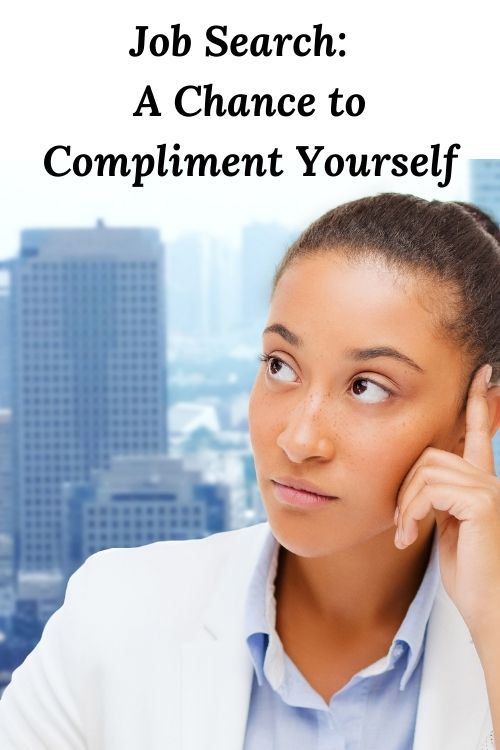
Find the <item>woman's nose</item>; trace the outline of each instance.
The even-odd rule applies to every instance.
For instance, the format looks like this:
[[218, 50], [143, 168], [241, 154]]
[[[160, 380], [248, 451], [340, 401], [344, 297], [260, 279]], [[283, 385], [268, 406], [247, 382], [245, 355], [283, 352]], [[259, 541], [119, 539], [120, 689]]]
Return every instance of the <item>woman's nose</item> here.
[[328, 410], [323, 400], [311, 397], [299, 404], [290, 412], [285, 426], [278, 436], [277, 441], [278, 445], [292, 462], [299, 463], [312, 458], [327, 460], [332, 458], [334, 449], [331, 428], [331, 418], [327, 415]]

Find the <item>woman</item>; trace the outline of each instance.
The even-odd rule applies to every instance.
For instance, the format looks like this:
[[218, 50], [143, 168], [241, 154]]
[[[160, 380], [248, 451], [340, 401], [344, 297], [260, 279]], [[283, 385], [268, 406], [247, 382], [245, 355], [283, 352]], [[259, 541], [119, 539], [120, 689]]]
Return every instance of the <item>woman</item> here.
[[162, 542], [133, 549], [112, 549], [92, 555], [69, 581], [64, 605], [52, 616], [37, 647], [16, 672], [0, 703], [0, 746], [2, 750], [163, 748], [235, 750], [314, 748], [449, 750], [487, 750], [500, 729], [500, 481], [495, 475], [491, 441], [500, 420], [500, 274], [499, 228], [475, 207], [396, 194], [384, 194], [341, 205], [310, 226], [289, 250], [276, 271], [260, 369], [250, 398], [250, 429], [258, 481], [269, 522], [188, 542]]

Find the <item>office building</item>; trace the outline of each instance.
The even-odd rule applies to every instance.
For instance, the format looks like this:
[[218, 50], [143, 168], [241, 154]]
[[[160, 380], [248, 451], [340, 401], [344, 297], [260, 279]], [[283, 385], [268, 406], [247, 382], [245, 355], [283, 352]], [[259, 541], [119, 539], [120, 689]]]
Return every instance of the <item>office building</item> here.
[[475, 159], [470, 161], [470, 179], [471, 201], [476, 204], [490, 215], [498, 222], [500, 222], [500, 159]]
[[113, 457], [109, 469], [94, 471], [90, 482], [78, 484], [67, 484], [65, 494], [68, 511], [66, 528], [67, 570], [68, 575], [89, 556], [97, 551], [113, 547], [134, 547], [162, 540], [182, 540], [203, 537], [226, 529], [229, 509], [229, 489], [223, 482], [207, 482], [200, 472], [186, 468], [181, 459], [159, 455], [143, 456]]
[[10, 384], [11, 380], [10, 339], [10, 300], [8, 278], [8, 274], [2, 271], [0, 266], [0, 372], [0, 409], [9, 408], [11, 403], [11, 388]]
[[93, 229], [34, 229], [22, 231], [20, 255], [10, 262], [14, 371], [13, 394], [13, 436], [15, 451], [14, 489], [16, 497], [15, 538], [16, 564], [26, 597], [31, 599], [38, 580], [43, 590], [57, 590], [64, 559], [62, 528], [64, 509], [62, 487], [65, 482], [87, 482], [93, 469], [108, 467], [113, 455], [164, 452], [166, 447], [164, 255], [157, 231], [151, 229], [109, 228], [100, 223]]
[[[470, 161], [470, 191], [471, 195], [470, 200], [486, 212], [500, 224], [500, 159], [475, 159]], [[500, 472], [500, 432], [493, 440], [496, 472]]]
[[12, 536], [14, 528], [13, 525], [13, 507], [12, 484], [11, 458], [12, 440], [11, 412], [7, 409], [0, 409], [0, 535]]
[[191, 234], [182, 236], [167, 245], [167, 290], [169, 331], [172, 335], [193, 338], [210, 339], [228, 334], [239, 325], [241, 316], [240, 263], [240, 251], [228, 243], [199, 234]]
[[242, 237], [242, 325], [244, 329], [260, 329], [266, 315], [270, 299], [272, 278], [277, 265], [281, 260], [288, 246], [296, 236], [291, 231], [277, 224], [256, 224], [244, 227]]

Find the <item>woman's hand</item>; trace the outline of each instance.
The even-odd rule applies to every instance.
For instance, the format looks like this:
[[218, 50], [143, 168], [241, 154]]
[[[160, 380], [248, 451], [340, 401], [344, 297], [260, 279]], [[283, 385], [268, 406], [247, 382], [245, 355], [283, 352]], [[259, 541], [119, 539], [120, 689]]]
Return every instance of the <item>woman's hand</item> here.
[[415, 463], [400, 488], [395, 518], [397, 529], [395, 544], [402, 549], [415, 541], [418, 535], [418, 522], [434, 510], [436, 516], [440, 567], [443, 585], [462, 615], [473, 637], [490, 622], [500, 623], [500, 480], [495, 474], [493, 451], [486, 395], [488, 387], [487, 379], [492, 371], [487, 364], [477, 372], [469, 390], [466, 413], [466, 430], [463, 458], [441, 449], [427, 448]]

